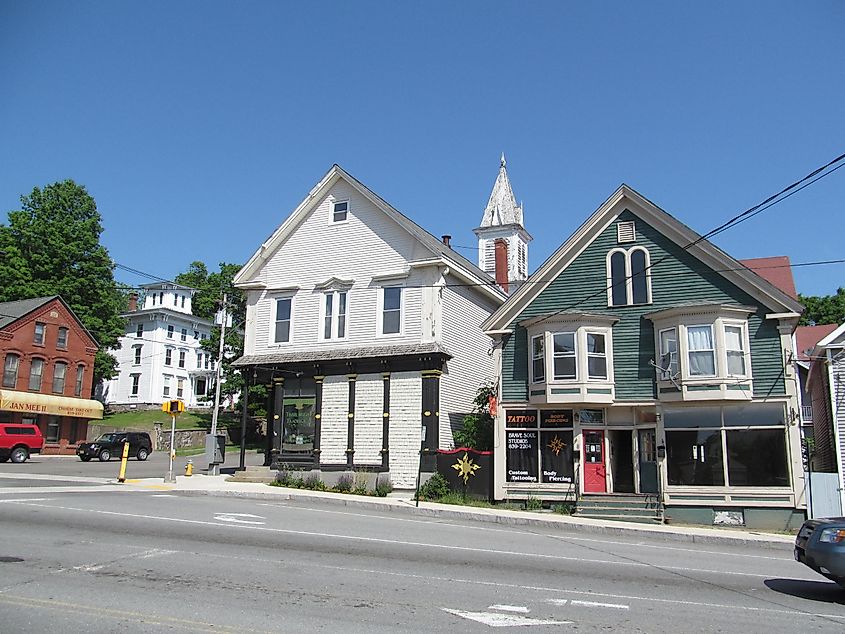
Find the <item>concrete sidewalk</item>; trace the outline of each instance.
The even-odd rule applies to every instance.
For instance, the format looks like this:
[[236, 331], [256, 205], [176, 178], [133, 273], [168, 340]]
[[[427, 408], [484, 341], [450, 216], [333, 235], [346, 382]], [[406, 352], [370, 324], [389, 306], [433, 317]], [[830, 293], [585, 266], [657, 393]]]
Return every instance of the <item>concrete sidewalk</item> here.
[[384, 498], [277, 487], [259, 483], [226, 482], [229, 476], [195, 475], [191, 477], [177, 476], [175, 484], [163, 484], [160, 478], [127, 481], [129, 487], [163, 489], [181, 492], [190, 495], [227, 496], [268, 501], [317, 502], [351, 508], [390, 512], [404, 515], [463, 520], [530, 528], [538, 528], [596, 535], [638, 537], [651, 540], [704, 544], [749, 545], [786, 551], [791, 551], [794, 537], [787, 535], [730, 529], [644, 524], [601, 520], [568, 516], [544, 512], [515, 511], [502, 509], [469, 507], [420, 501], [418, 508], [413, 498], [394, 495]]

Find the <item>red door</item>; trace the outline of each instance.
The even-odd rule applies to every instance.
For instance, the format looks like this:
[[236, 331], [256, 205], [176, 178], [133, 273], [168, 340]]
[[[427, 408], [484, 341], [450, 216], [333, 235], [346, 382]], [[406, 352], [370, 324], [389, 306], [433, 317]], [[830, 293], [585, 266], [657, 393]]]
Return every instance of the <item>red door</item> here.
[[584, 493], [603, 493], [607, 492], [606, 479], [606, 471], [604, 445], [604, 431], [584, 431], [583, 453], [584, 457]]

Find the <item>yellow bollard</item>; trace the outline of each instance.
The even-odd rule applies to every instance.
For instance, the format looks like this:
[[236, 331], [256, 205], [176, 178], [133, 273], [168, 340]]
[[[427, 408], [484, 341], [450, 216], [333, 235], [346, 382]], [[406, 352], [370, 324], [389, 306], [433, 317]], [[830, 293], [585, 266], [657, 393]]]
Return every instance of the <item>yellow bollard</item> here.
[[191, 459], [190, 458], [187, 462], [185, 470], [185, 476], [188, 477], [192, 476], [193, 470], [193, 464]]
[[119, 483], [125, 483], [125, 474], [127, 465], [129, 450], [130, 445], [128, 439], [124, 444], [123, 452], [122, 457], [118, 480]]

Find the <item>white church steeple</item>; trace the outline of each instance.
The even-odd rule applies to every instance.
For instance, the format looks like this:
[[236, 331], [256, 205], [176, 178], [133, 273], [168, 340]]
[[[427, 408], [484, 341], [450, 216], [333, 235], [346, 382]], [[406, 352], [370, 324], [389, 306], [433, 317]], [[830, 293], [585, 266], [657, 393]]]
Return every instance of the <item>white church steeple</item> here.
[[[511, 294], [528, 276], [528, 243], [532, 238], [524, 228], [522, 206], [517, 204], [506, 169], [506, 160], [503, 152], [500, 161], [500, 169], [482, 218], [481, 225], [473, 231], [478, 236], [479, 258], [479, 267], [492, 276]], [[497, 252], [500, 263], [497, 268]], [[502, 280], [506, 269], [506, 279]]]

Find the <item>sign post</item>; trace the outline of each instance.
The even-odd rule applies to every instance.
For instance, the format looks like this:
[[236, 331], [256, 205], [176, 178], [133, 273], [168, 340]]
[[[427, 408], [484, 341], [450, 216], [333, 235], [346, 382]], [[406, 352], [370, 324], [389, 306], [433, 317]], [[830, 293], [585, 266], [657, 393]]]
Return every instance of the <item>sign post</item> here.
[[176, 416], [184, 411], [184, 403], [180, 400], [165, 401], [162, 405], [162, 411], [171, 414], [171, 428], [170, 449], [169, 468], [167, 477], [165, 478], [165, 482], [172, 483], [176, 481], [173, 475], [173, 463], [175, 456], [175, 430]]

